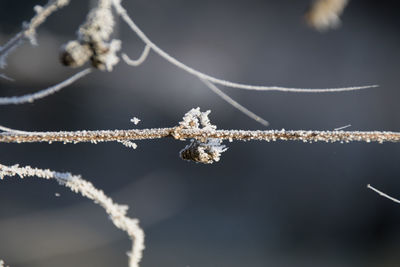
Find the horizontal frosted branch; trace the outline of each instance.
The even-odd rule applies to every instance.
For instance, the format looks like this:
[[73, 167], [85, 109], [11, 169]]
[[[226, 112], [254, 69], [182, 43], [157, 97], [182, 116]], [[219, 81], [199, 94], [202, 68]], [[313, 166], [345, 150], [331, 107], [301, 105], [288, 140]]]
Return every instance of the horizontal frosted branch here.
[[376, 142], [380, 143], [387, 142], [400, 142], [400, 132], [372, 131], [322, 131], [300, 130], [274, 130], [260, 131], [238, 130], [215, 130], [193, 129], [182, 129], [178, 127], [171, 128], [164, 128], [142, 129], [120, 130], [79, 131], [41, 132], [4, 132], [0, 134], [0, 143], [27, 143], [46, 142], [50, 143], [54, 142], [71, 143], [91, 142], [92, 143], [129, 140], [146, 140], [170, 137], [181, 140], [192, 138], [202, 140], [213, 138], [221, 140], [232, 140], [248, 141], [252, 140], [265, 141], [291, 141], [314, 142], [325, 142], [329, 143], [340, 142]]

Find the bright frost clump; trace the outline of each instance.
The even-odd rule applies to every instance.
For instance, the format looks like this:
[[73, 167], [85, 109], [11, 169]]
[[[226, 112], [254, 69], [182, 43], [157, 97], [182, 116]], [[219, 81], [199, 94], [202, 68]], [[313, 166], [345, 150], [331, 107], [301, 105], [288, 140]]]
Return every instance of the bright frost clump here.
[[212, 112], [209, 110], [205, 112], [201, 112], [199, 107], [192, 109], [184, 115], [183, 120], [179, 124], [182, 129], [200, 129], [200, 125], [202, 130], [216, 130], [217, 127], [214, 125], [212, 125], [208, 117], [208, 115]]
[[[227, 150], [226, 146], [221, 144], [222, 142], [221, 140], [213, 138], [203, 140], [191, 139], [191, 143], [184, 148], [184, 149], [180, 151], [180, 155], [182, 159], [209, 164], [220, 160], [221, 153]], [[209, 131], [215, 131], [217, 127], [214, 125], [212, 125], [208, 117], [211, 111], [201, 112], [199, 107], [188, 112], [187, 112], [180, 123], [179, 129], [193, 129]]]
[[131, 119], [129, 120], [136, 125], [141, 121], [141, 120], [136, 117], [134, 117]]

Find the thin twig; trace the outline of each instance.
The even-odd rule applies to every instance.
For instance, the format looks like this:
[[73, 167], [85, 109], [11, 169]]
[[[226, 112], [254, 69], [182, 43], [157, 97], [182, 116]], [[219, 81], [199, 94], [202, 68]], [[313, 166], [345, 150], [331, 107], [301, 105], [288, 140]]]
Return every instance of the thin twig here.
[[5, 79], [5, 80], [13, 82], [14, 80], [14, 79], [9, 77], [3, 73], [0, 73], [0, 78]]
[[34, 176], [45, 179], [53, 179], [57, 180], [59, 184], [66, 186], [76, 193], [80, 193], [85, 197], [92, 200], [97, 204], [103, 207], [116, 227], [126, 232], [132, 241], [132, 248], [129, 254], [130, 259], [129, 264], [130, 267], [138, 267], [138, 264], [142, 257], [142, 252], [144, 248], [144, 233], [138, 224], [140, 222], [136, 219], [133, 219], [126, 216], [126, 214], [129, 206], [117, 204], [101, 190], [95, 188], [93, 184], [83, 179], [78, 175], [73, 175], [70, 173], [63, 173], [57, 172], [47, 169], [43, 169], [33, 168], [29, 166], [21, 167], [17, 165], [11, 166], [0, 165], [0, 179], [2, 179], [6, 176], [18, 176], [21, 178]]
[[368, 188], [374, 191], [380, 195], [396, 203], [400, 204], [400, 200], [399, 200], [388, 195], [377, 189], [373, 187], [369, 184], [368, 183], [367, 188]]
[[10, 128], [0, 125], [0, 130], [4, 132], [10, 133], [21, 134], [26, 134], [28, 135], [32, 133], [32, 132], [27, 131], [23, 131]]
[[150, 46], [152, 50], [172, 64], [185, 71], [201, 79], [209, 81], [213, 83], [233, 88], [243, 89], [250, 90], [273, 91], [293, 92], [304, 93], [314, 93], [337, 92], [350, 91], [371, 88], [379, 86], [377, 85], [373, 85], [352, 87], [336, 88], [319, 89], [297, 88], [290, 88], [275, 86], [262, 86], [243, 84], [232, 82], [225, 80], [219, 79], [203, 73], [192, 68], [186, 65], [170, 55], [159, 47], [148, 38], [145, 34], [134, 22], [130, 17], [125, 9], [121, 6], [120, 1], [122, 0], [113, 0], [113, 5], [116, 11], [121, 17], [128, 25], [146, 45]]
[[295, 130], [274, 130], [260, 131], [238, 130], [215, 130], [193, 129], [182, 129], [179, 127], [144, 129], [116, 130], [82, 131], [39, 132], [29, 132], [29, 134], [10, 132], [6, 132], [0, 133], [0, 143], [27, 143], [46, 142], [50, 143], [54, 142], [73, 143], [89, 142], [93, 143], [104, 142], [130, 140], [146, 140], [170, 137], [181, 140], [192, 138], [202, 140], [212, 138], [223, 140], [233, 140], [248, 141], [252, 140], [272, 142], [273, 141], [288, 141], [317, 142], [325, 142], [329, 143], [340, 142], [346, 143], [351, 142], [376, 142], [380, 143], [387, 142], [400, 142], [400, 132], [372, 131], [317, 131]]
[[49, 0], [47, 4], [43, 7], [35, 6], [35, 10], [37, 14], [30, 20], [29, 24], [24, 24], [24, 30], [17, 34], [12, 38], [4, 45], [0, 47], [0, 68], [4, 67], [6, 58], [9, 54], [11, 52], [23, 43], [27, 38], [34, 44], [36, 43], [35, 38], [36, 29], [54, 12], [59, 9], [69, 4], [69, 0]]
[[228, 103], [238, 110], [243, 113], [247, 116], [263, 125], [264, 126], [268, 126], [269, 122], [259, 116], [240, 104], [222, 91], [216, 86], [212, 83], [206, 80], [202, 79], [200, 79], [207, 87], [219, 96]]
[[62, 82], [43, 90], [37, 92], [32, 94], [28, 94], [20, 96], [4, 97], [0, 97], [0, 105], [16, 104], [31, 103], [38, 99], [40, 99], [52, 94], [53, 94], [69, 85], [73, 83], [77, 80], [85, 76], [91, 72], [91, 68], [87, 68], [77, 73], [66, 80]]
[[124, 52], [122, 55], [122, 57], [126, 64], [131, 65], [129, 66], [134, 66], [136, 67], [140, 65], [145, 61], [148, 56], [151, 49], [152, 48], [148, 45], [146, 45], [144, 49], [138, 59], [134, 60], [130, 59]]
[[343, 126], [333, 129], [336, 131], [342, 130], [352, 126], [353, 125], [349, 124], [344, 126]]

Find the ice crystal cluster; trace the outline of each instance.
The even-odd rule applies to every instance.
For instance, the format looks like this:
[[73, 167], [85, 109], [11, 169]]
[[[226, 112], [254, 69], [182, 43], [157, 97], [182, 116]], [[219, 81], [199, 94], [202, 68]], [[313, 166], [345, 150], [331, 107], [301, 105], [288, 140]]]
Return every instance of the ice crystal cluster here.
[[[184, 149], [180, 151], [180, 155], [182, 159], [208, 164], [219, 161], [220, 159], [221, 153], [227, 150], [226, 146], [221, 144], [223, 142], [219, 139], [213, 138], [203, 138], [199, 139], [191, 139], [191, 143], [184, 148]], [[201, 112], [199, 107], [188, 112], [187, 112], [179, 124], [179, 129], [188, 129], [210, 131], [216, 131], [216, 126], [211, 124], [208, 116], [211, 111]]]

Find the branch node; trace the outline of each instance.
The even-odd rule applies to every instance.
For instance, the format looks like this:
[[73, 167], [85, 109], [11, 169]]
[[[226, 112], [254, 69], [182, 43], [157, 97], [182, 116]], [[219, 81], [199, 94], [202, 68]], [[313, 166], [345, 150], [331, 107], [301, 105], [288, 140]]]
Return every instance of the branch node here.
[[[180, 155], [182, 159], [190, 161], [198, 162], [206, 164], [210, 164], [214, 162], [218, 162], [220, 159], [221, 153], [225, 152], [228, 148], [224, 145], [222, 145], [222, 140], [215, 138], [208, 138], [203, 136], [198, 139], [191, 139], [190, 144], [180, 151]], [[175, 139], [182, 139], [179, 133], [182, 129], [191, 130], [203, 130], [213, 132], [218, 128], [210, 122], [208, 116], [211, 111], [201, 112], [199, 107], [192, 109], [184, 115], [183, 120], [179, 124], [179, 126], [174, 128], [174, 130], [172, 134]]]

